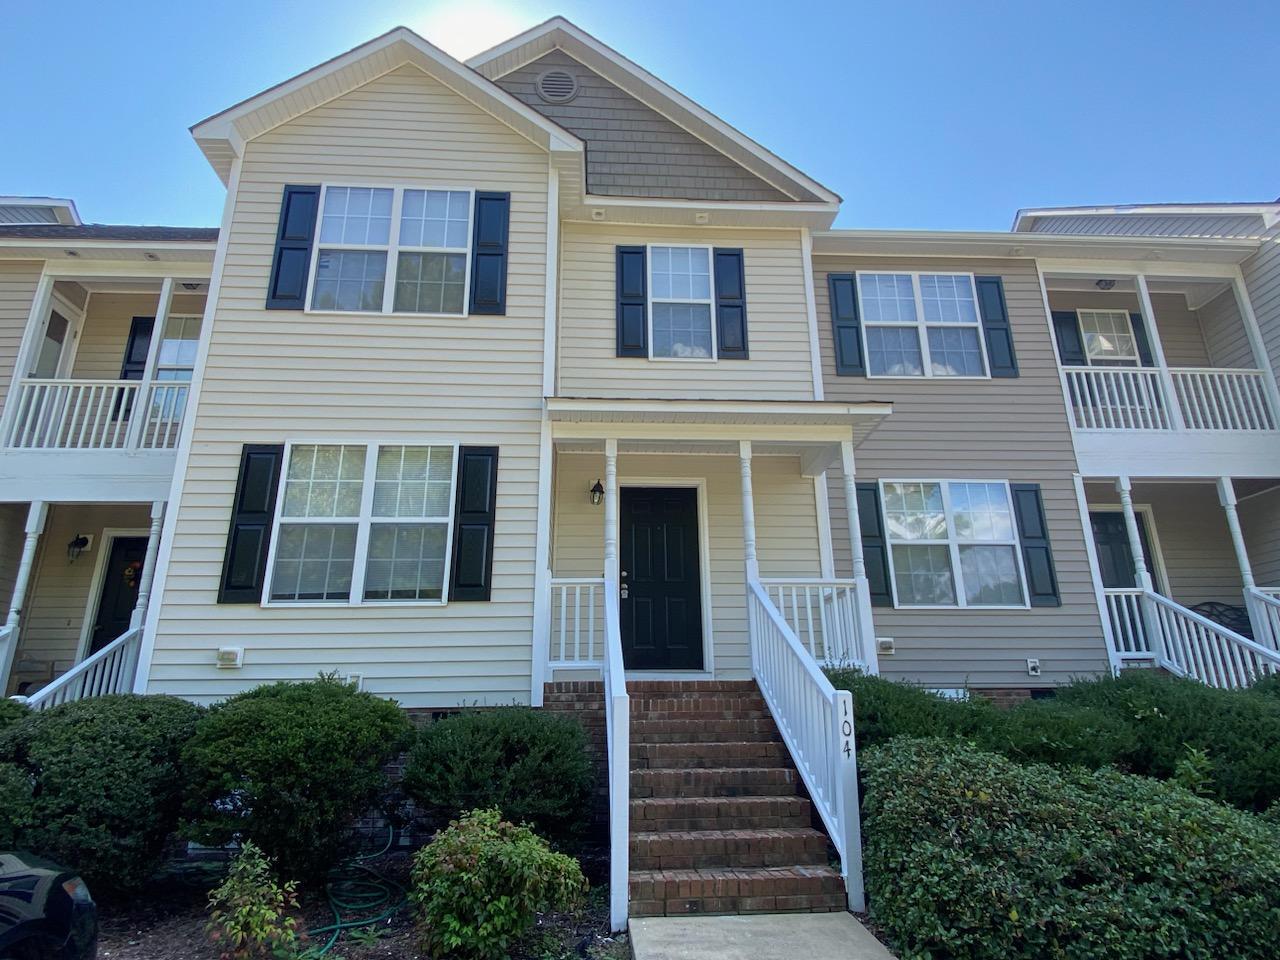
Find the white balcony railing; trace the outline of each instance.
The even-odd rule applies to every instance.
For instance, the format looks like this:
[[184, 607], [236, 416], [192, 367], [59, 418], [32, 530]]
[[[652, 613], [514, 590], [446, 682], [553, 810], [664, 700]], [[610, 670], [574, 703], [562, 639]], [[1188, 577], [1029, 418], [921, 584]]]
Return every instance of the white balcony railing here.
[[857, 585], [853, 579], [804, 579], [762, 578], [760, 582], [790, 627], [815, 660], [823, 664], [855, 666], [868, 672], [877, 672], [877, 657], [874, 637], [859, 613]]
[[1246, 601], [1254, 634], [1255, 641], [1271, 649], [1280, 651], [1280, 588], [1264, 587], [1251, 587], [1246, 590]]
[[35, 450], [146, 450], [173, 449], [177, 444], [190, 386], [186, 381], [138, 381], [28, 378], [20, 381], [9, 402], [13, 407], [3, 438], [4, 448]]
[[99, 650], [44, 687], [27, 697], [13, 698], [24, 702], [31, 710], [41, 710], [62, 704], [87, 698], [131, 692], [135, 676], [141, 636], [141, 627], [134, 627]]
[[1277, 420], [1267, 396], [1264, 372], [1254, 369], [1214, 368], [1168, 368], [1173, 395], [1171, 400], [1161, 369], [1146, 367], [1064, 367], [1064, 374], [1076, 430], [1119, 430], [1270, 431], [1277, 430]]
[[553, 578], [551, 582], [551, 623], [548, 665], [550, 669], [603, 669], [605, 659], [604, 578]]

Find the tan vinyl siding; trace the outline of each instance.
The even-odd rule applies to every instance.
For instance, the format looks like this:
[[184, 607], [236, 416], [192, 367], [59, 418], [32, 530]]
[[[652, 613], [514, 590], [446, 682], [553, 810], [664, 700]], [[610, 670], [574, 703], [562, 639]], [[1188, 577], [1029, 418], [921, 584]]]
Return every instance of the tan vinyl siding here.
[[[100, 293], [91, 294], [76, 353], [71, 376], [82, 379], [119, 379], [133, 317], [156, 317], [159, 294], [141, 293]], [[174, 295], [170, 311], [171, 315], [199, 315], [203, 313], [205, 298], [201, 295]]]
[[[1106, 653], [1072, 478], [1075, 460], [1049, 328], [1034, 263], [1027, 261], [848, 258], [823, 256], [815, 259], [818, 324], [827, 400], [893, 402], [893, 412], [856, 450], [856, 479], [994, 479], [1041, 484], [1062, 603], [1060, 607], [1023, 610], [922, 610], [875, 608], [876, 634], [896, 640], [897, 653], [880, 659], [882, 674], [934, 687], [1000, 687], [1054, 684], [1107, 669]], [[1020, 374], [1019, 378], [983, 380], [841, 377], [835, 374], [827, 274], [859, 271], [950, 271], [1002, 276]], [[834, 470], [829, 473], [833, 545], [838, 576], [850, 574], [849, 542], [841, 476]], [[1037, 682], [1027, 676], [1026, 658], [1039, 658], [1043, 673]]]
[[[617, 460], [620, 486], [634, 480], [705, 479], [706, 490], [715, 671], [718, 678], [750, 677], [750, 656], [746, 631], [745, 588], [740, 475], [737, 457], [722, 456], [621, 454]], [[762, 577], [818, 577], [820, 573], [814, 480], [800, 476], [797, 458], [762, 456], [753, 458], [753, 487], [759, 563]], [[553, 521], [553, 577], [600, 576], [603, 568], [603, 508], [591, 505], [587, 491], [604, 470], [601, 454], [565, 453], [557, 455]]]
[[1258, 495], [1241, 500], [1237, 506], [1256, 585], [1263, 587], [1280, 588], [1280, 486]]
[[[108, 549], [103, 532], [107, 527], [137, 531], [145, 537], [150, 522], [148, 505], [128, 504], [55, 504], [50, 506], [39, 548], [34, 575], [30, 583], [11, 687], [26, 680], [41, 686], [74, 665], [80, 645], [95, 572], [103, 550]], [[73, 562], [68, 559], [65, 545], [79, 534], [93, 535], [93, 546]], [[18, 543], [20, 550], [22, 537], [19, 525]]]
[[[1210, 357], [1196, 312], [1190, 309], [1184, 296], [1171, 293], [1151, 293], [1156, 328], [1169, 366], [1198, 367], [1210, 365]], [[1136, 313], [1140, 312], [1137, 294], [1128, 292], [1106, 292], [1051, 291], [1049, 295], [1051, 309], [1055, 311], [1074, 311], [1078, 309], [1113, 309]]]
[[41, 262], [5, 261], [0, 263], [0, 411], [11, 384], [15, 366], [43, 267]]
[[1198, 313], [1203, 327], [1205, 340], [1211, 365], [1217, 367], [1254, 368], [1257, 364], [1238, 307], [1233, 290], [1227, 289], [1202, 306]]
[[1241, 267], [1247, 291], [1273, 371], [1280, 378], [1280, 227], [1272, 230], [1259, 251], [1244, 262]]
[[[799, 231], [737, 230], [732, 231], [685, 228], [654, 228], [566, 223], [562, 227], [559, 366], [559, 395], [573, 397], [719, 399], [756, 400], [813, 399], [812, 367], [804, 291], [804, 273]], [[616, 246], [667, 243], [735, 247], [744, 249], [749, 360], [690, 361], [655, 360], [616, 357]]]
[[[414, 707], [529, 700], [545, 264], [547, 154], [413, 67], [402, 67], [247, 144], [230, 237], [160, 620], [150, 689], [210, 700], [271, 680], [308, 678], [323, 670], [364, 674], [364, 688]], [[218, 605], [216, 598], [241, 444], [300, 438], [489, 444], [500, 446], [493, 600], [430, 606], [264, 609], [252, 604]], [[263, 310], [283, 184], [325, 182], [503, 190], [512, 194], [506, 316], [451, 318], [325, 314]], [[216, 671], [213, 651], [221, 644], [245, 647], [244, 668]]]
[[12, 594], [25, 537], [25, 523], [29, 506], [24, 503], [0, 503], [0, 617], [7, 617], [12, 598]]

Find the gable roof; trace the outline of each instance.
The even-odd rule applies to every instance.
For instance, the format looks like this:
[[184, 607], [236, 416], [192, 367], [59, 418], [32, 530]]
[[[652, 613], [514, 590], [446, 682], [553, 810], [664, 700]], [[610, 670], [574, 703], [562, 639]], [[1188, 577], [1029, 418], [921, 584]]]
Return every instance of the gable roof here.
[[562, 17], [557, 16], [469, 59], [466, 64], [491, 80], [499, 78], [557, 48], [562, 49], [581, 63], [694, 135], [796, 201], [839, 205], [839, 196], [655, 76]]
[[343, 95], [407, 63], [414, 66], [551, 153], [582, 156], [585, 146], [579, 138], [523, 103], [406, 27], [400, 26], [193, 125], [190, 132], [224, 183], [228, 180], [234, 158], [240, 154], [246, 142], [314, 108]]

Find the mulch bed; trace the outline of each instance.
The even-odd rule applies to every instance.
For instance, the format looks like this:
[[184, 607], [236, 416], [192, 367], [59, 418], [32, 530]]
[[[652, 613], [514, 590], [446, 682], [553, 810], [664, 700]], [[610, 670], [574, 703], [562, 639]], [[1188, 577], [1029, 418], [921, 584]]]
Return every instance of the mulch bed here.
[[[225, 864], [184, 862], [171, 865], [144, 890], [127, 898], [99, 897], [100, 936], [98, 957], [102, 960], [218, 960], [220, 954], [205, 934], [207, 891], [219, 883]], [[541, 914], [536, 925], [511, 954], [512, 960], [621, 960], [630, 956], [625, 935], [615, 938], [608, 931], [607, 851], [593, 843], [566, 851], [577, 857], [592, 886], [584, 909], [578, 915]], [[326, 956], [326, 960], [417, 960], [424, 956], [410, 905], [355, 938], [345, 933]], [[332, 915], [322, 891], [303, 891], [300, 896], [302, 915], [300, 927], [317, 928], [332, 922]], [[393, 852], [368, 864], [379, 873], [407, 886], [409, 867], [409, 853]]]

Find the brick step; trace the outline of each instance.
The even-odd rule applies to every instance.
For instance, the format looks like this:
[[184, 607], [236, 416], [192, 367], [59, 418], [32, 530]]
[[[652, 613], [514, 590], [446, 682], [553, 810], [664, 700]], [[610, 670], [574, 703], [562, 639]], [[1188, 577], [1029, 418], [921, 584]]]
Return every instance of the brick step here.
[[640, 798], [630, 800], [630, 827], [631, 834], [684, 831], [763, 829], [810, 826], [811, 820], [811, 801], [799, 796], [740, 797]]
[[630, 874], [630, 915], [637, 916], [771, 912], [826, 912], [843, 910], [846, 904], [842, 880], [837, 872], [826, 866], [794, 866], [788, 867], [744, 869], [716, 868], [697, 870], [634, 871]]
[[724, 797], [747, 796], [784, 796], [797, 792], [800, 781], [798, 773], [789, 767], [760, 768], [740, 767], [716, 768], [655, 768], [632, 770], [630, 796], [634, 798], [655, 797]]
[[746, 768], [792, 767], [790, 756], [783, 742], [771, 741], [734, 742], [660, 743], [634, 742], [630, 743], [630, 762], [633, 769]]
[[771, 719], [691, 720], [653, 720], [632, 718], [630, 730], [632, 743], [694, 743], [717, 742], [776, 741], [781, 739], [776, 724]]
[[633, 834], [630, 839], [630, 868], [634, 871], [730, 867], [741, 868], [828, 864], [829, 843], [825, 833], [807, 826], [758, 830], [681, 831]]
[[763, 700], [737, 699], [695, 700], [683, 701], [630, 699], [630, 711], [632, 720], [700, 720], [767, 719], [771, 716]]
[[716, 694], [758, 694], [759, 690], [754, 680], [719, 680], [673, 681], [651, 680], [627, 680], [628, 694], [644, 696], [648, 695], [666, 697], [703, 697]]

